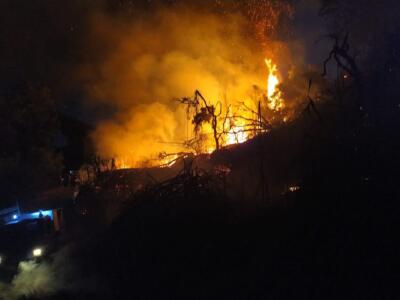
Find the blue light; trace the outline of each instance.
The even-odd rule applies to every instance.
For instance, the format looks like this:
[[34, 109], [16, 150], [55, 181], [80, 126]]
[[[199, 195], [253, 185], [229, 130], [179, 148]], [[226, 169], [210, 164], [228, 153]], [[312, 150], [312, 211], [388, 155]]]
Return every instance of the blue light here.
[[51, 218], [52, 220], [53, 218], [53, 214], [52, 210], [46, 210], [44, 211], [39, 211], [32, 213], [29, 214], [29, 218], [40, 218], [40, 214], [42, 217], [46, 217], [46, 216]]
[[49, 218], [54, 221], [53, 211], [51, 210], [41, 210], [36, 212], [28, 213], [24, 213], [16, 214], [18, 213], [11, 214], [8, 216], [5, 225], [15, 224], [25, 220], [31, 220], [45, 218]]

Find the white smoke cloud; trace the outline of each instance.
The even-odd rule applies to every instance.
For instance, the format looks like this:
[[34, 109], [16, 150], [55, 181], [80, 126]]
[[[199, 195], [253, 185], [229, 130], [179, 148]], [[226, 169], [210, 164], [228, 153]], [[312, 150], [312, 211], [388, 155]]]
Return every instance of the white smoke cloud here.
[[77, 262], [72, 259], [71, 255], [72, 251], [72, 247], [66, 246], [53, 255], [52, 257], [43, 261], [20, 261], [18, 268], [18, 272], [14, 277], [10, 283], [0, 282], [0, 300], [15, 300], [24, 297], [38, 297], [51, 296], [63, 291], [71, 292], [89, 289], [91, 285], [90, 280], [84, 281], [80, 278], [80, 271], [77, 266]]

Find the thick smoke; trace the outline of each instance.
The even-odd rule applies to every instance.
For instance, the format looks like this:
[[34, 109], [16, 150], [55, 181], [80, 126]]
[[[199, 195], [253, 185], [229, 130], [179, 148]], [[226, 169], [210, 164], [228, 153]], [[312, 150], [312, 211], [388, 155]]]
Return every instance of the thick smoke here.
[[41, 296], [54, 294], [63, 288], [64, 288], [64, 282], [62, 278], [58, 278], [61, 270], [65, 272], [61, 269], [57, 270], [56, 267], [46, 263], [37, 263], [33, 261], [24, 261], [19, 263], [18, 273], [9, 285], [3, 284], [0, 285], [0, 299], [18, 299], [24, 296]]
[[[212, 103], [220, 102], [230, 104], [253, 99], [255, 85], [261, 90], [266, 90], [267, 69], [264, 63], [264, 58], [272, 58], [277, 65], [283, 80], [282, 89], [288, 109], [295, 110], [307, 89], [307, 78], [303, 77], [305, 53], [319, 61], [314, 51], [304, 51], [304, 41], [308, 44], [307, 50], [316, 48], [312, 44], [314, 30], [321, 32], [322, 24], [308, 22], [317, 18], [319, 0], [285, 1], [264, 0], [238, 1], [193, 0], [147, 1], [143, 0], [65, 1], [55, 4], [49, 0], [41, 0], [37, 2], [7, 0], [1, 3], [3, 21], [2, 34], [4, 47], [0, 48], [0, 58], [2, 85], [21, 77], [28, 82], [40, 81], [48, 85], [59, 102], [61, 110], [88, 121], [96, 120], [96, 131], [92, 138], [100, 155], [108, 157], [126, 157], [131, 163], [156, 156], [160, 151], [175, 152], [183, 149], [175, 143], [184, 141], [193, 131], [192, 124], [186, 120], [185, 108], [173, 99], [192, 95], [197, 88]], [[290, 17], [294, 18], [296, 30], [282, 25]], [[304, 14], [300, 11], [310, 12], [309, 7], [315, 8], [315, 15]], [[300, 38], [294, 36], [300, 27], [304, 28]], [[306, 3], [302, 9], [299, 4], [291, 9], [290, 3]], [[306, 18], [309, 26], [300, 26]]]
[[299, 43], [268, 40], [262, 44], [252, 30], [254, 26], [249, 19], [238, 13], [218, 13], [184, 7], [159, 8], [150, 14], [136, 15], [129, 18], [119, 18], [105, 14], [96, 14], [91, 21], [88, 51], [95, 52], [96, 46], [102, 54], [79, 68], [79, 80], [85, 82], [87, 94], [94, 103], [105, 103], [113, 107], [116, 112], [112, 118], [99, 124], [93, 138], [98, 151], [102, 156], [124, 158], [131, 165], [147, 159], [156, 157], [162, 151], [175, 152], [184, 150], [180, 144], [193, 134], [193, 125], [187, 119], [184, 107], [173, 99], [193, 95], [195, 90], [200, 90], [207, 100], [214, 104], [220, 101], [224, 106], [234, 105], [240, 101], [254, 101], [254, 90], [265, 90], [268, 71], [264, 62], [264, 58], [272, 58], [281, 69], [281, 77], [291, 82], [290, 86], [283, 87], [292, 99], [286, 99], [288, 108], [292, 110], [306, 89], [306, 80], [301, 78], [303, 50]]
[[20, 299], [24, 297], [40, 297], [51, 296], [61, 292], [78, 292], [82, 291], [89, 292], [94, 285], [92, 279], [83, 278], [81, 270], [77, 267], [78, 263], [73, 257], [74, 250], [72, 246], [66, 246], [54, 254], [52, 258], [41, 262], [31, 261], [20, 261], [18, 268], [18, 272], [10, 283], [0, 282], [0, 300], [9, 300]]

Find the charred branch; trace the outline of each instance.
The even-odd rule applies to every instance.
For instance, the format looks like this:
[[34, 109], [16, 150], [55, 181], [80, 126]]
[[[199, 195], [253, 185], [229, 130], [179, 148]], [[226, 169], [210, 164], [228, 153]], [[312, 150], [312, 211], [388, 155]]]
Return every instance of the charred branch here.
[[308, 86], [308, 90], [307, 95], [308, 103], [303, 112], [307, 113], [307, 114], [311, 115], [312, 113], [315, 114], [320, 122], [321, 124], [323, 121], [322, 117], [317, 108], [313, 99], [310, 95], [311, 90], [312, 86], [312, 79], [310, 79], [309, 82]]

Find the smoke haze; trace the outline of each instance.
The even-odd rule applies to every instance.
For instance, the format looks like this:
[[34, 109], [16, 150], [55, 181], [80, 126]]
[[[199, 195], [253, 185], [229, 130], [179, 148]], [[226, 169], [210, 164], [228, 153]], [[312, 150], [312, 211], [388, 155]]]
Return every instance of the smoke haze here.
[[0, 282], [0, 299], [8, 300], [21, 299], [21, 297], [28, 297], [32, 296], [37, 297], [50, 296], [62, 291], [76, 291], [84, 289], [89, 289], [90, 285], [88, 281], [85, 282], [76, 266], [78, 263], [71, 258], [72, 248], [68, 246], [63, 248], [53, 255], [51, 260], [46, 260], [45, 262], [25, 261], [20, 261], [18, 268], [18, 272], [9, 284]]
[[[299, 28], [305, 18], [312, 19], [310, 15], [303, 16], [302, 11], [310, 11], [309, 7], [318, 7], [320, 2], [312, 0], [297, 1], [304, 5], [290, 4], [296, 1], [273, 1], [269, 0], [251, 1], [114, 1], [63, 1], [56, 5], [48, 0], [40, 0], [35, 5], [25, 1], [2, 1], [3, 16], [2, 37], [6, 46], [1, 50], [0, 63], [3, 70], [1, 85], [8, 86], [8, 82], [21, 77], [27, 81], [41, 81], [49, 86], [63, 111], [95, 124], [96, 129], [92, 138], [100, 155], [104, 157], [124, 157], [133, 165], [147, 159], [156, 157], [161, 151], [174, 152], [184, 150], [181, 145], [193, 132], [193, 125], [187, 119], [185, 108], [173, 99], [192, 95], [197, 88], [213, 105], [219, 101], [225, 105], [234, 105], [239, 101], [254, 102], [255, 86], [260, 91], [265, 91], [268, 72], [264, 62], [265, 58], [272, 59], [277, 65], [282, 84], [281, 88], [288, 113], [292, 114], [304, 98], [308, 77], [315, 71], [309, 69], [304, 59], [310, 47], [303, 42], [311, 43], [313, 29], [320, 23], [313, 23], [302, 30], [292, 30], [288, 24], [293, 17], [295, 26]], [[311, 36], [304, 40], [304, 32]]]
[[283, 91], [293, 99], [287, 99], [287, 107], [292, 109], [304, 90], [300, 91], [306, 84], [302, 77], [301, 89], [295, 82], [302, 73], [302, 45], [297, 42], [285, 42], [268, 39], [262, 43], [254, 30], [255, 25], [239, 13], [227, 12], [222, 14], [180, 6], [172, 8], [160, 8], [150, 13], [127, 18], [118, 18], [104, 14], [96, 14], [91, 20], [89, 44], [90, 53], [100, 45], [106, 45], [102, 57], [79, 67], [79, 80], [85, 84], [87, 94], [93, 103], [105, 103], [114, 107], [116, 112], [111, 119], [101, 122], [93, 136], [98, 151], [102, 156], [124, 158], [131, 165], [143, 160], [156, 157], [162, 151], [175, 152], [184, 150], [178, 143], [182, 143], [193, 133], [193, 125], [187, 119], [184, 107], [173, 100], [181, 97], [192, 96], [195, 90], [199, 90], [210, 103], [215, 104], [219, 101], [225, 105], [234, 105], [240, 101], [248, 103], [254, 102], [255, 86], [258, 91], [265, 91], [268, 71], [264, 61], [266, 57], [273, 59], [281, 70], [280, 75], [291, 83]]

